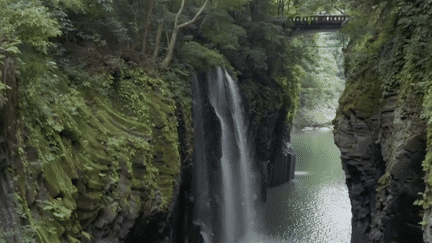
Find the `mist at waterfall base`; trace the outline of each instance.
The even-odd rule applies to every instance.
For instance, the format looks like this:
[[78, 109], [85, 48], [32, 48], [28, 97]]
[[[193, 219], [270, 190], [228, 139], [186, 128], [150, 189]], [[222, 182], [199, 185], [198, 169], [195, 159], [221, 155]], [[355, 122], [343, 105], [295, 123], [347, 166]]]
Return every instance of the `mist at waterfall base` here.
[[[258, 196], [259, 174], [253, 166], [255, 162], [248, 130], [249, 125], [244, 112], [240, 93], [235, 82], [224, 69], [219, 68], [207, 74], [205, 80], [193, 77], [193, 113], [195, 136], [195, 223], [200, 226], [203, 240], [207, 243], [244, 243], [261, 242], [265, 243], [294, 242], [305, 243], [310, 242], [347, 243], [350, 239], [351, 228], [350, 224], [351, 216], [349, 199], [337, 148], [333, 144], [331, 131], [316, 131], [294, 134], [292, 138], [293, 146], [297, 154], [297, 165], [296, 178], [291, 182], [268, 190], [266, 203], [261, 202]], [[211, 113], [219, 125], [209, 124], [208, 118]], [[214, 133], [208, 131], [209, 127], [214, 129]], [[210, 138], [205, 136], [215, 136], [219, 139]]]

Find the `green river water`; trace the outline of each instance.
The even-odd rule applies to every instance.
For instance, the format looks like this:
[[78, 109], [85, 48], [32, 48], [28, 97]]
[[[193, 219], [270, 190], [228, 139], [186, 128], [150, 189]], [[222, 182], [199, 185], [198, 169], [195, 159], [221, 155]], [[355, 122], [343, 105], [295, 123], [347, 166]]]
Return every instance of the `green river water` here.
[[297, 155], [296, 174], [295, 179], [291, 182], [269, 190], [268, 199], [264, 207], [264, 220], [266, 235], [270, 238], [268, 242], [325, 243], [350, 243], [351, 227], [351, 208], [338, 148], [334, 145], [332, 130], [320, 130], [293, 132], [292, 137], [292, 143]]

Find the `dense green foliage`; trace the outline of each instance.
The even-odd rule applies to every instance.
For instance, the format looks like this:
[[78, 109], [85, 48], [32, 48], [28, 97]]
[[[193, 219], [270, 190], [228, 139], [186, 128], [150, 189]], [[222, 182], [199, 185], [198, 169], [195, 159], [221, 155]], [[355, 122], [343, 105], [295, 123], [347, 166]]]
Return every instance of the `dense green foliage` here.
[[[21, 144], [19, 150], [22, 159], [23, 167], [12, 167], [14, 177], [22, 192], [33, 191], [35, 195], [42, 195], [44, 190], [36, 181], [40, 172], [44, 173], [44, 182], [48, 195], [37, 197], [43, 200], [39, 206], [48, 214], [47, 219], [42, 219], [30, 212], [30, 206], [24, 198], [28, 197], [26, 193], [16, 195], [22, 207], [22, 217], [28, 220], [29, 225], [36, 233], [39, 242], [57, 242], [61, 239], [66, 239], [71, 242], [83, 242], [88, 235], [84, 230], [88, 227], [87, 218], [97, 216], [102, 209], [114, 206], [113, 210], [118, 211], [125, 208], [132, 202], [142, 205], [142, 209], [148, 210], [155, 205], [161, 209], [168, 207], [173, 195], [173, 184], [179, 172], [180, 161], [178, 148], [177, 125], [174, 101], [169, 98], [167, 86], [159, 79], [150, 78], [140, 69], [126, 68], [114, 91], [112, 85], [107, 90], [118, 94], [111, 93], [110, 98], [88, 89], [62, 83], [69, 79], [59, 73], [57, 83], [47, 87], [49, 83], [44, 80], [33, 80], [40, 83], [25, 88], [24, 100], [21, 105], [24, 128], [20, 135]], [[136, 189], [144, 191], [144, 197], [133, 194]], [[26, 174], [36, 183], [28, 184], [24, 183], [27, 179]], [[87, 212], [87, 207], [91, 208], [91, 213]], [[83, 185], [87, 188], [84, 192]]]
[[350, 9], [350, 4], [355, 1], [333, 0], [328, 0], [324, 1], [316, 0], [273, 0], [268, 8], [270, 13], [274, 15], [281, 16], [291, 16], [289, 17], [298, 16], [303, 16], [314, 15], [320, 13], [329, 13], [333, 14], [338, 13], [346, 14]]
[[[29, 242], [91, 242], [90, 224], [100, 215], [117, 215], [133, 204], [137, 210], [130, 214], [149, 214], [154, 210], [166, 211], [172, 205], [180, 167], [179, 142], [177, 127], [176, 112], [183, 111], [188, 132], [192, 139], [190, 80], [192, 73], [223, 66], [236, 76], [249, 98], [249, 104], [258, 125], [266, 114], [282, 109], [287, 103], [288, 121], [292, 121], [300, 103], [301, 85], [316, 85], [302, 79], [314, 66], [313, 50], [308, 47], [312, 42], [291, 39], [285, 25], [275, 20], [278, 1], [250, 0], [222, 1], [183, 1], [127, 0], [112, 1], [48, 0], [0, 0], [0, 110], [9, 105], [17, 110], [17, 143], [11, 153], [19, 155], [20, 161], [8, 167], [16, 186], [17, 212], [20, 216]], [[285, 6], [294, 6], [288, 13], [299, 14], [306, 2], [294, 1]], [[16, 232], [0, 232], [0, 242], [13, 236]], [[317, 11], [328, 7], [316, 7]]]
[[310, 54], [309, 59], [305, 60], [307, 65], [305, 65], [308, 69], [300, 82], [301, 84], [300, 106], [299, 111], [296, 117], [294, 125], [298, 128], [302, 128], [308, 126], [321, 126], [330, 125], [335, 115], [335, 111], [338, 105], [337, 101], [341, 95], [344, 88], [344, 79], [342, 71], [342, 66], [338, 66], [338, 61], [342, 61], [341, 52], [342, 46], [334, 33], [322, 33], [316, 35], [303, 43], [308, 46], [307, 49]]
[[[24, 231], [28, 234], [25, 242], [87, 242], [92, 236], [86, 232], [91, 221], [107, 208], [116, 214], [136, 203], [138, 212], [156, 207], [166, 211], [174, 197], [174, 181], [178, 176], [180, 164], [175, 101], [166, 83], [160, 79], [148, 76], [143, 67], [134, 67], [102, 48], [103, 39], [95, 38], [85, 45], [71, 47], [64, 43], [55, 41], [65, 30], [64, 23], [73, 23], [65, 13], [71, 11], [79, 13], [95, 11], [91, 4], [85, 6], [79, 2], [1, 1], [0, 41], [1, 97], [0, 108], [12, 101], [6, 99], [12, 92], [18, 95], [19, 120], [14, 122], [21, 125], [17, 129], [18, 144], [13, 144], [21, 160], [13, 163], [9, 168], [16, 189], [17, 211], [24, 223]], [[0, 241], [11, 239], [20, 231], [0, 232]], [[98, 36], [88, 31], [82, 40], [88, 41], [87, 36]], [[143, 195], [137, 195], [134, 190], [143, 190]], [[69, 48], [73, 48], [76, 53], [67, 54]], [[42, 185], [37, 181], [42, 173]]]

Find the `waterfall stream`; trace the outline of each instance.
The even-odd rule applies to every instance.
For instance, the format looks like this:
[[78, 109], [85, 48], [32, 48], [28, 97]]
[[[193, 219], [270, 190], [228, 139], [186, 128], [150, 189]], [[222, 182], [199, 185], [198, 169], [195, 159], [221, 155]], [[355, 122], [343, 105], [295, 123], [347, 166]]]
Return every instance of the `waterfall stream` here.
[[[343, 170], [341, 169], [339, 149], [334, 145], [331, 131], [310, 131], [293, 134], [293, 146], [288, 143], [283, 147], [286, 154], [292, 154], [295, 150], [299, 158], [296, 176], [292, 181], [267, 190], [267, 202], [256, 199], [260, 176], [254, 167], [255, 161], [253, 154], [248, 122], [238, 87], [234, 81], [224, 69], [219, 69], [193, 78], [193, 114], [195, 134], [195, 223], [200, 226], [201, 242], [214, 243], [309, 243], [317, 242], [348, 243], [350, 236], [350, 203]], [[281, 177], [288, 172], [283, 165], [276, 175]], [[288, 170], [291, 175], [295, 170]]]
[[[243, 110], [241, 97], [237, 85], [227, 71], [219, 68], [209, 74], [207, 80], [207, 91], [208, 99], [220, 124], [220, 144], [221, 148], [220, 169], [220, 193], [214, 192], [214, 195], [203, 197], [197, 199], [198, 208], [197, 219], [202, 228], [204, 238], [208, 238], [219, 239], [220, 242], [237, 242], [246, 235], [255, 231], [256, 216], [253, 199], [254, 191], [252, 166], [251, 145], [247, 135], [248, 124]], [[200, 158], [196, 157], [197, 174], [196, 185], [204, 190], [208, 189], [203, 173], [209, 173], [209, 167], [206, 161], [204, 147], [205, 141], [201, 138], [196, 138], [196, 149]], [[199, 123], [194, 125], [195, 130], [199, 130], [196, 136], [203, 135], [203, 118], [200, 112], [203, 108], [199, 102], [203, 102], [204, 97], [200, 88], [199, 80], [194, 79], [194, 120]], [[203, 204], [207, 204], [211, 201], [210, 197], [216, 195], [220, 196], [215, 204], [221, 207], [221, 210], [211, 209], [220, 212], [210, 221], [215, 221], [219, 222], [220, 227], [214, 226], [214, 222], [208, 222], [204, 217], [211, 215]], [[207, 236], [217, 234], [216, 238]], [[202, 191], [197, 193], [200, 195]]]

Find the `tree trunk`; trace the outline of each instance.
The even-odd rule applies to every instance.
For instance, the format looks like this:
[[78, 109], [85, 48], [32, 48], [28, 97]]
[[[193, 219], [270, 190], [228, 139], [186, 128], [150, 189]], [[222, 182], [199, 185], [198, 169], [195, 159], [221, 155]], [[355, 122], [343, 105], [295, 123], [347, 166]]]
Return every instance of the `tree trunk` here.
[[277, 3], [277, 16], [280, 16], [280, 9], [281, 1], [283, 0], [278, 0]]
[[163, 29], [165, 20], [166, 12], [166, 8], [164, 4], [163, 9], [164, 7], [164, 12], [162, 18], [160, 19], [158, 19], [158, 29], [156, 34], [155, 47], [153, 51], [153, 56], [152, 54], [151, 61], [152, 63], [156, 63], [157, 57], [159, 53], [160, 46], [160, 42], [162, 37]]
[[163, 70], [164, 69], [168, 68], [172, 60], [174, 54], [174, 50], [179, 31], [180, 29], [185, 27], [195, 22], [202, 13], [206, 7], [210, 0], [206, 0], [194, 17], [193, 19], [184, 23], [179, 25], [178, 22], [180, 16], [183, 11], [185, 3], [185, 0], [182, 0], [181, 6], [179, 10], [176, 15], [175, 19], [174, 26], [170, 41], [169, 42], [166, 55], [163, 61], [161, 62], [160, 66]]
[[255, 0], [250, 3], [251, 16], [251, 20], [254, 22], [260, 21], [259, 20], [259, 12], [260, 4], [260, 0]]
[[281, 3], [281, 15], [284, 15], [285, 4], [285, 0], [282, 0]]
[[148, 6], [148, 12], [146, 18], [145, 26], [144, 31], [142, 42], [141, 55], [144, 58], [146, 56], [147, 40], [150, 27], [151, 23], [151, 20], [153, 16], [154, 2], [154, 0], [150, 0]]
[[159, 52], [161, 39], [163, 31], [164, 21], [164, 19], [162, 19], [157, 22], [159, 22], [158, 27], [155, 43], [155, 46], [153, 54], [151, 60], [152, 63], [156, 63], [157, 57]]
[[173, 31], [167, 50], [167, 53], [165, 57], [160, 66], [161, 66], [162, 69], [164, 69], [168, 68], [172, 60], [174, 52], [174, 48], [176, 43], [176, 41], [178, 34], [179, 28], [175, 28]]
[[290, 8], [291, 0], [289, 0], [288, 3], [287, 12], [287, 16], [289, 16], [289, 12]]
[[135, 9], [133, 17], [134, 25], [135, 31], [136, 29], [135, 36], [135, 41], [134, 41], [132, 46], [132, 50], [134, 50], [141, 44], [139, 40], [140, 40], [140, 36], [138, 24], [139, 24], [138, 19], [138, 10], [140, 9], [138, 1], [133, 1], [133, 5], [132, 5], [134, 8]]

